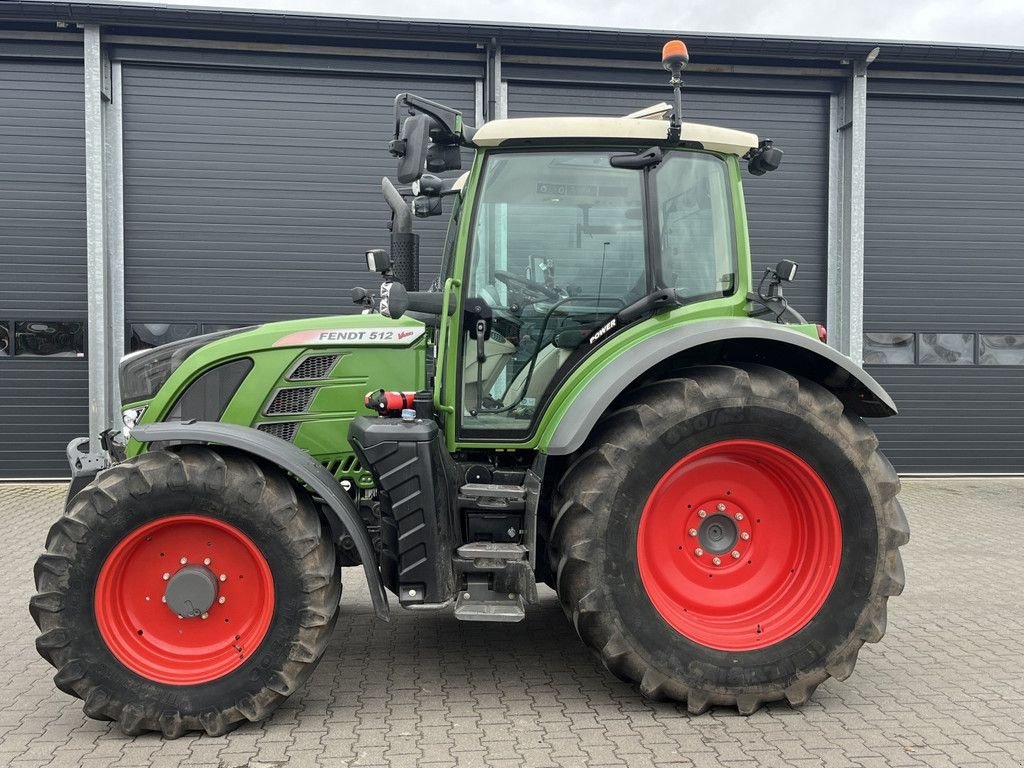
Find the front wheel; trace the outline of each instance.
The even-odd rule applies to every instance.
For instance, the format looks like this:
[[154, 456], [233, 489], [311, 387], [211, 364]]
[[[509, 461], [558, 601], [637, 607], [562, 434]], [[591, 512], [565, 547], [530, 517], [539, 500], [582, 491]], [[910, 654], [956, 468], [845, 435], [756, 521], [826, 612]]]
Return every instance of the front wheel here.
[[753, 712], [764, 702], [784, 699], [801, 705], [829, 675], [843, 680], [851, 673], [862, 643], [879, 641], [885, 630], [887, 598], [902, 591], [904, 576], [898, 548], [909, 539], [906, 521], [896, 497], [900, 483], [870, 430], [822, 387], [764, 365], [695, 367], [676, 379], [654, 383], [634, 392], [621, 408], [607, 416], [565, 475], [556, 494], [550, 553], [561, 603], [583, 639], [619, 677], [639, 683], [645, 696], [681, 700], [696, 714], [715, 704], [735, 705], [743, 714]]
[[37, 651], [56, 668], [55, 685], [82, 700], [87, 716], [116, 721], [128, 735], [154, 729], [171, 738], [196, 729], [220, 735], [242, 722], [264, 719], [309, 676], [323, 654], [336, 619], [341, 587], [333, 546], [307, 493], [295, 487], [282, 473], [239, 454], [190, 445], [175, 451], [154, 451], [113, 467], [76, 495], [65, 516], [52, 527], [35, 569], [37, 592], [29, 607], [40, 630]]

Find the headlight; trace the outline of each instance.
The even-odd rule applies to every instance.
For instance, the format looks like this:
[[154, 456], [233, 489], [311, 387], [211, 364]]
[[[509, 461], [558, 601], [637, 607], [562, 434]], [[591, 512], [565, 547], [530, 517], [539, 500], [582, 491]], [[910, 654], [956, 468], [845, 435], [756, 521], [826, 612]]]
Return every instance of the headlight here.
[[139, 408], [133, 408], [124, 410], [122, 414], [122, 435], [126, 443], [131, 436], [131, 432], [138, 423], [146, 409], [144, 406]]
[[128, 403], [149, 399], [154, 395], [173, 373], [192, 353], [209, 343], [251, 329], [247, 327], [198, 336], [166, 344], [150, 350], [133, 353], [122, 358], [119, 370], [119, 376], [122, 402]]

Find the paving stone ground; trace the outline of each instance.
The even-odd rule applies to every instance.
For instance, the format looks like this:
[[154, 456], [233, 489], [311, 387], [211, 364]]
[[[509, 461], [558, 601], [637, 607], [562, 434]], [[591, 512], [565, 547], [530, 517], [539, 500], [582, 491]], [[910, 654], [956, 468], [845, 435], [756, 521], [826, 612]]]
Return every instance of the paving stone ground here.
[[78, 701], [55, 690], [51, 669], [33, 650], [36, 629], [26, 610], [32, 587], [32, 566], [51, 522], [60, 513], [64, 489], [61, 485], [0, 485], [0, 687], [0, 766], [204, 768], [338, 766], [727, 766], [1024, 766], [1024, 558], [1017, 547], [1024, 522], [1024, 479], [906, 479], [902, 499], [911, 524], [912, 542], [903, 550], [909, 584], [903, 596], [890, 602], [888, 633], [881, 644], [865, 646], [854, 676], [844, 683], [828, 681], [802, 710], [772, 705], [747, 718], [725, 708], [694, 718], [675, 705], [645, 701], [631, 686], [617, 681], [585, 652], [548, 589], [521, 625], [460, 624], [449, 614], [414, 615], [397, 609], [390, 625], [374, 620], [357, 571], [348, 569], [339, 625], [328, 653], [311, 680], [266, 723], [245, 726], [225, 737], [190, 736], [167, 742], [154, 735], [128, 739], [110, 724], [85, 719]]

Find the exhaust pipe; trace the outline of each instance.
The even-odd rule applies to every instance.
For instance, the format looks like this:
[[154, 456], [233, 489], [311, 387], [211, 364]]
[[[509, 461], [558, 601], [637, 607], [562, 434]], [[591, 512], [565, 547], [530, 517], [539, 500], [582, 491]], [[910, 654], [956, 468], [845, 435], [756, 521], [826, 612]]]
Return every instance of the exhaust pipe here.
[[407, 204], [390, 179], [385, 176], [382, 180], [382, 193], [392, 212], [391, 235], [391, 249], [392, 269], [397, 280], [410, 291], [419, 291], [419, 236], [412, 231], [413, 216], [411, 207]]

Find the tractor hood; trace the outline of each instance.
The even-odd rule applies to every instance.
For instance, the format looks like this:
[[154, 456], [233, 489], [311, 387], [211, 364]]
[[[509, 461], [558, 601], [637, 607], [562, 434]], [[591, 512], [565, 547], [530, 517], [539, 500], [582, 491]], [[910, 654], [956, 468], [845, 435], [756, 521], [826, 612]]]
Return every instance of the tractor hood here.
[[[426, 387], [426, 325], [412, 318], [389, 319], [378, 314], [360, 314], [285, 321], [196, 338], [128, 356], [122, 363], [123, 417], [127, 439], [135, 425], [165, 421], [218, 421], [252, 427], [296, 444], [326, 464], [345, 462], [351, 455], [347, 440], [348, 425], [356, 416], [371, 414], [362, 404], [367, 393], [379, 389], [415, 391]], [[128, 439], [127, 455], [138, 453], [143, 447]]]

